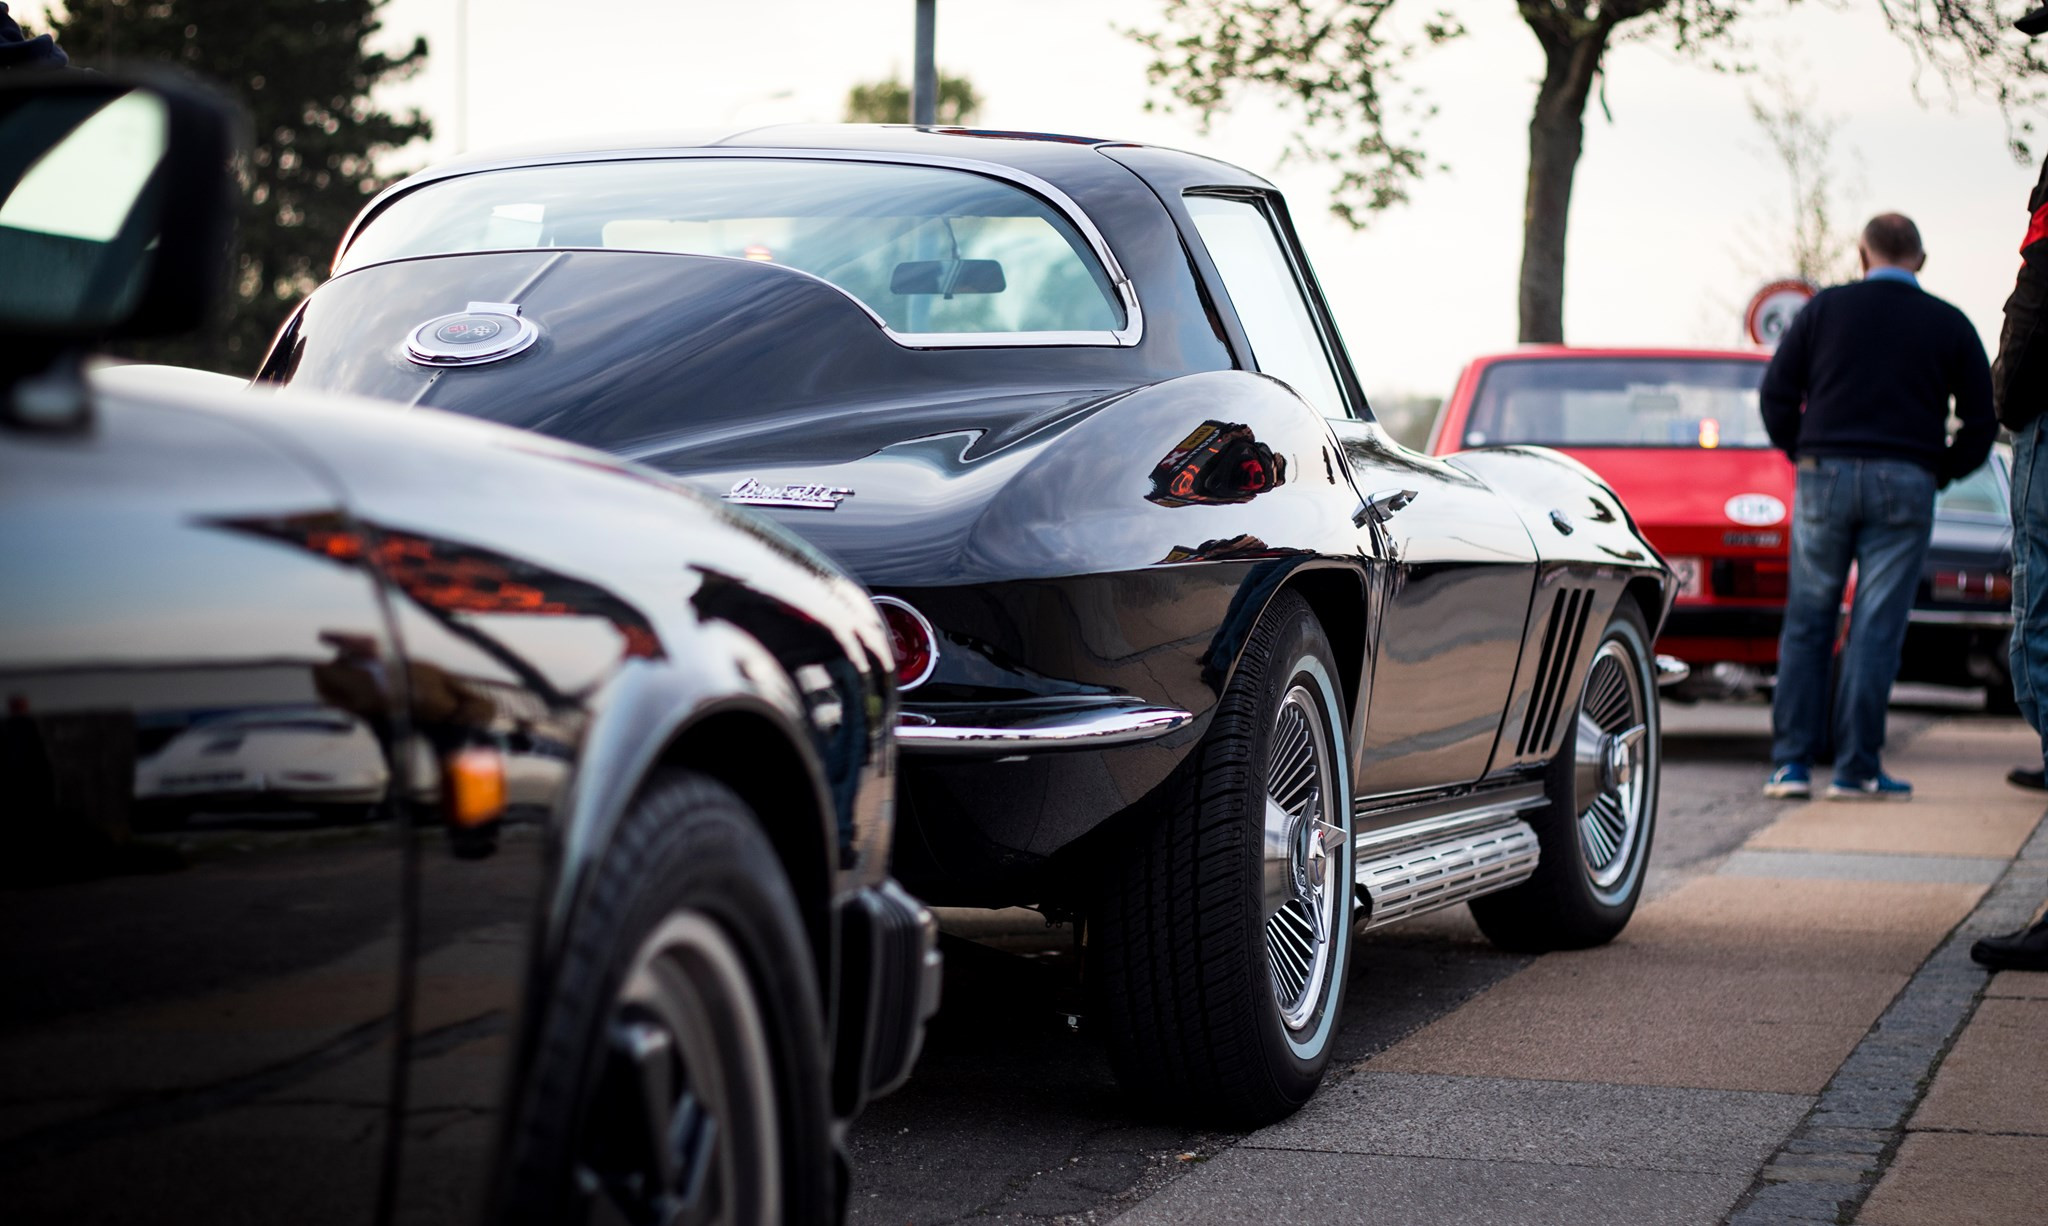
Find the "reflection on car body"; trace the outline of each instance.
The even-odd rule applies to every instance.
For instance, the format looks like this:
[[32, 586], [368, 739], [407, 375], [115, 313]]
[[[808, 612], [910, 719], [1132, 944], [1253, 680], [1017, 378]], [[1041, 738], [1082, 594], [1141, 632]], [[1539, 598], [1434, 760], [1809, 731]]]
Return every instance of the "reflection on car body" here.
[[[1442, 460], [1401, 448], [1374, 422], [1278, 193], [1258, 176], [1204, 158], [1117, 142], [1016, 132], [771, 127], [732, 137], [562, 147], [457, 160], [396, 185], [366, 208], [342, 243], [333, 276], [281, 331], [259, 378], [475, 415], [608, 449], [762, 508], [885, 597], [904, 694], [897, 872], [933, 902], [1030, 906], [1086, 918], [1096, 1006], [1120, 1079], [1138, 1095], [1243, 1120], [1270, 1119], [1301, 1103], [1321, 1078], [1346, 980], [1354, 901], [1375, 924], [1468, 899], [1497, 940], [1528, 948], [1603, 941], [1625, 924], [1641, 885], [1656, 809], [1655, 671], [1647, 646], [1666, 613], [1668, 573], [1606, 485], [1580, 464], [1538, 447], [1490, 447]], [[421, 323], [487, 301], [531, 324], [539, 338], [524, 352], [453, 369], [391, 357]], [[1229, 1016], [1203, 1014], [1213, 984], [1229, 983]]]
[[200, 799], [309, 804], [334, 803], [374, 804], [384, 796], [390, 777], [374, 733], [360, 718], [330, 707], [314, 706], [238, 711], [196, 720], [154, 752], [138, 758], [134, 794], [139, 803], [174, 799], [189, 805]]
[[931, 917], [887, 876], [895, 764], [885, 628], [864, 592], [797, 539], [602, 454], [428, 412], [394, 424], [317, 395], [260, 396], [135, 369], [87, 377], [80, 354], [90, 340], [191, 326], [226, 210], [227, 126], [215, 103], [191, 88], [93, 73], [0, 79], [0, 126], [25, 154], [64, 147], [109, 111], [155, 116], [156, 136], [68, 162], [96, 174], [61, 185], [74, 200], [107, 190], [98, 157], [129, 157], [156, 190], [121, 202], [108, 233], [80, 232], [73, 212], [7, 208], [18, 183], [0, 176], [0, 263], [39, 262], [36, 283], [0, 275], [0, 982], [0, 1217], [12, 1223], [628, 1220], [830, 1221], [837, 1212], [835, 1145], [844, 1121], [907, 1076], [938, 989]]

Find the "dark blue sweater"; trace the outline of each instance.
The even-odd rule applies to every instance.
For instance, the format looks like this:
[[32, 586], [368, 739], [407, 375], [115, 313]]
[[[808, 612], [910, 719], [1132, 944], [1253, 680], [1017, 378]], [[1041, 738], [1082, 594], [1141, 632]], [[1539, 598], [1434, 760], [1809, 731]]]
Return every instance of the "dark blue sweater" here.
[[[1911, 284], [1890, 280], [1868, 280], [1823, 290], [1795, 316], [1766, 372], [1760, 392], [1762, 416], [1772, 441], [1796, 461], [1801, 455], [1903, 459], [1928, 469], [1944, 484], [1971, 472], [1985, 461], [1996, 435], [1988, 362], [1974, 327], [1958, 309]], [[1961, 424], [1952, 442], [1946, 431], [1952, 397]]]

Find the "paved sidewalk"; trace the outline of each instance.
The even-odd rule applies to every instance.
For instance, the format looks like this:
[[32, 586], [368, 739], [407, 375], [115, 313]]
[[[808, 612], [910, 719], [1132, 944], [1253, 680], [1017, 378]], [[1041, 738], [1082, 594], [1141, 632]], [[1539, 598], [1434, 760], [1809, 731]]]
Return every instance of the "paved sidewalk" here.
[[[2040, 1191], [2048, 1154], [2048, 977], [1999, 976], [1977, 1006], [1983, 975], [1967, 964], [1961, 926], [2002, 878], [2000, 899], [2034, 888], [2013, 863], [2042, 819], [2042, 798], [2006, 787], [2003, 771], [2038, 747], [2031, 732], [1938, 723], [1887, 758], [1919, 791], [1913, 804], [1798, 803], [1717, 866], [1646, 902], [1622, 938], [1602, 949], [1546, 956], [1366, 1062], [1291, 1119], [1253, 1135], [1133, 1208], [1119, 1222], [1429, 1222], [1658, 1224], [1827, 1220], [1862, 1203], [1860, 1221], [1879, 1225], [2043, 1222]], [[1920, 1084], [1976, 1004], [1923, 1100]]]

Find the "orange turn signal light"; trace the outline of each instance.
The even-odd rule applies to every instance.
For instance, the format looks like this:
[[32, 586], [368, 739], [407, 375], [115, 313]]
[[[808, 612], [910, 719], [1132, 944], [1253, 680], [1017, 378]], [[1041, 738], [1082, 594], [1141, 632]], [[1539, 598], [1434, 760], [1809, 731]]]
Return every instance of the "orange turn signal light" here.
[[487, 747], [468, 747], [450, 754], [443, 763], [449, 821], [458, 828], [472, 828], [486, 824], [500, 817], [506, 808], [507, 793], [503, 755], [496, 749]]

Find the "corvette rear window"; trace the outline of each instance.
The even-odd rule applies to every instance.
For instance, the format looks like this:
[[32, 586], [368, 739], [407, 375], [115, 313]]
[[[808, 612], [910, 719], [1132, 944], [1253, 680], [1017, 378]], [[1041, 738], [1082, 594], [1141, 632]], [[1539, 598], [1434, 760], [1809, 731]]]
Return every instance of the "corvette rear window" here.
[[1740, 360], [1616, 358], [1587, 357], [1497, 362], [1485, 372], [1465, 424], [1462, 445], [1535, 444], [1563, 447], [1762, 448], [1771, 446], [1760, 415], [1758, 389], [1765, 363]]
[[825, 279], [865, 304], [898, 333], [1109, 333], [1125, 326], [1124, 308], [1098, 258], [1067, 219], [1038, 196], [994, 178], [955, 169], [845, 161], [707, 157], [537, 166], [484, 172], [429, 184], [395, 201], [369, 222], [337, 262], [336, 273], [403, 257], [508, 249], [599, 248], [720, 256], [784, 265]]

